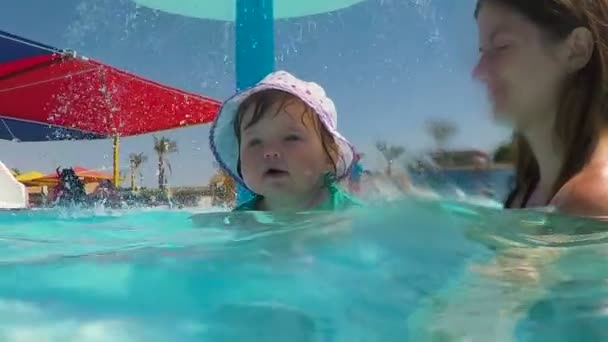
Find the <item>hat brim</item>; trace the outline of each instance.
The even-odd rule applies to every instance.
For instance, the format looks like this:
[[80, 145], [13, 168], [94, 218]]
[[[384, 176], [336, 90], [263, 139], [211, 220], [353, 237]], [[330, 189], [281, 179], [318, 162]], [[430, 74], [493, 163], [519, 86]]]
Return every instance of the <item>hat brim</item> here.
[[[234, 122], [240, 105], [249, 97], [259, 92], [270, 90], [279, 90], [293, 95], [297, 97], [318, 113], [322, 109], [317, 106], [310, 99], [304, 98], [294, 91], [291, 87], [279, 84], [269, 84], [261, 83], [242, 92], [238, 93], [224, 102], [217, 115], [212, 125], [210, 132], [209, 141], [212, 153], [220, 166], [234, 178], [237, 182], [246, 187], [247, 186], [238, 171], [240, 149], [234, 129]], [[348, 175], [352, 166], [355, 154], [354, 147], [336, 129], [332, 128], [330, 124], [324, 121], [324, 116], [320, 115], [319, 118], [325, 128], [333, 136], [339, 151], [339, 157], [336, 161], [336, 175], [337, 179], [342, 179]]]

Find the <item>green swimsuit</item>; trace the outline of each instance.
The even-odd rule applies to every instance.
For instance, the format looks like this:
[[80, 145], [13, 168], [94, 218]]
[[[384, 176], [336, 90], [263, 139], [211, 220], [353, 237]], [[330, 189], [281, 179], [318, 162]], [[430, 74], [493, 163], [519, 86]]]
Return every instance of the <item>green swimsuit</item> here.
[[[325, 185], [329, 191], [329, 195], [327, 199], [315, 207], [310, 209], [309, 211], [338, 211], [347, 209], [353, 207], [357, 207], [362, 205], [361, 201], [352, 196], [339, 186], [333, 177], [326, 177]], [[234, 209], [232, 211], [256, 211], [260, 200], [262, 199], [262, 196], [256, 196], [249, 201], [242, 204]]]

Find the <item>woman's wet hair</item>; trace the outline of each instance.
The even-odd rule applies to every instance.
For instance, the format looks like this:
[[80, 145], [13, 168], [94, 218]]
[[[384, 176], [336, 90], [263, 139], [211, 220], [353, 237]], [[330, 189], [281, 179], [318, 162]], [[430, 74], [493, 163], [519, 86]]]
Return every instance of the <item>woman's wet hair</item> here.
[[[571, 76], [564, 82], [554, 126], [554, 132], [564, 153], [564, 161], [549, 198], [553, 197], [565, 183], [580, 171], [588, 161], [596, 146], [602, 129], [607, 125], [608, 117], [608, 0], [478, 0], [475, 11], [475, 19], [485, 4], [493, 3], [518, 12], [537, 25], [550, 41], [563, 41], [577, 28], [584, 27], [591, 31], [594, 42], [594, 50], [586, 66]], [[516, 155], [516, 168], [515, 185], [504, 206], [510, 208], [517, 196], [523, 195], [522, 207], [526, 206], [528, 200], [540, 180], [539, 166], [526, 139], [521, 134], [515, 133], [513, 139]]]
[[[241, 128], [249, 128], [257, 123], [267, 115], [272, 115], [276, 116], [282, 113], [287, 106], [294, 103], [294, 101], [301, 101], [298, 97], [286, 92], [278, 90], [265, 90], [254, 94], [246, 98], [239, 106], [233, 125], [234, 132], [240, 146], [241, 140]], [[332, 165], [334, 174], [337, 174], [337, 164], [340, 157], [339, 147], [335, 140], [333, 135], [328, 131], [314, 112], [312, 108], [305, 104], [305, 109], [301, 114], [302, 125], [307, 126], [305, 119], [310, 118], [314, 125], [313, 129], [319, 134], [323, 148]], [[253, 116], [246, 122], [243, 121], [245, 113], [253, 106]], [[241, 178], [240, 156], [237, 169]], [[274, 113], [269, 112], [278, 103]]]

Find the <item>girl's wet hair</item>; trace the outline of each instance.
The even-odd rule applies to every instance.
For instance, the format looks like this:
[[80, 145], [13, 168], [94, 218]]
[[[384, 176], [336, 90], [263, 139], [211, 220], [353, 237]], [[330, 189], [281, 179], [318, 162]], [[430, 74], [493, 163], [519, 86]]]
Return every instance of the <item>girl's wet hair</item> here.
[[[283, 110], [287, 106], [295, 101], [301, 101], [298, 97], [286, 92], [278, 90], [264, 90], [256, 93], [246, 98], [239, 106], [236, 117], [233, 124], [233, 127], [239, 146], [241, 142], [241, 128], [248, 128], [259, 122], [264, 116], [269, 114], [272, 107], [279, 103], [279, 105], [276, 110], [272, 115], [279, 115]], [[340, 151], [334, 137], [321, 122], [319, 118], [309, 106], [305, 104], [305, 109], [301, 114], [302, 125], [306, 126], [305, 118], [310, 117], [314, 125], [313, 129], [319, 134], [324, 151], [332, 164], [334, 175], [337, 173], [337, 164], [340, 157]], [[242, 122], [246, 111], [253, 106], [253, 114], [251, 118], [248, 122]], [[239, 157], [237, 169], [240, 177], [242, 177]]]
[[[608, 0], [478, 0], [475, 11], [475, 19], [485, 4], [493, 3], [518, 12], [536, 24], [546, 35], [550, 41], [563, 41], [577, 28], [584, 27], [591, 31], [594, 41], [594, 50], [587, 65], [567, 79], [563, 87], [554, 128], [554, 132], [565, 154], [564, 162], [549, 198], [553, 197], [566, 182], [579, 172], [588, 161], [596, 146], [602, 129], [607, 126], [608, 116]], [[523, 195], [522, 207], [525, 207], [540, 179], [539, 165], [524, 137], [516, 133], [512, 139], [517, 154], [515, 184], [505, 203], [505, 207], [510, 208], [518, 195]]]

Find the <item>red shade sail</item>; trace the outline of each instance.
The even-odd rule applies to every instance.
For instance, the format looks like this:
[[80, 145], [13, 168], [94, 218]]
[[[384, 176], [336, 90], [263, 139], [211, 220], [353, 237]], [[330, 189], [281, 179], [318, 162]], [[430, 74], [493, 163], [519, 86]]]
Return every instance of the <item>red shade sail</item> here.
[[166, 86], [143, 78], [88, 58], [79, 56], [72, 52], [59, 50], [0, 31], [0, 139], [24, 141], [36, 141], [78, 139], [96, 139], [114, 136], [130, 136], [209, 122], [213, 120], [220, 106], [219, 101]]

